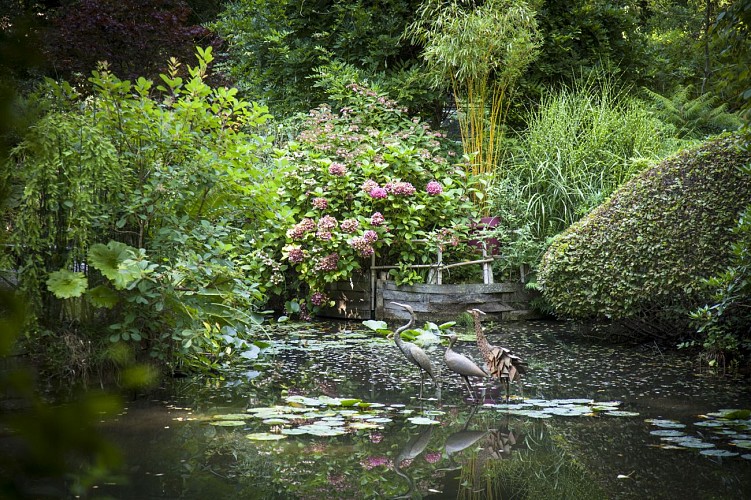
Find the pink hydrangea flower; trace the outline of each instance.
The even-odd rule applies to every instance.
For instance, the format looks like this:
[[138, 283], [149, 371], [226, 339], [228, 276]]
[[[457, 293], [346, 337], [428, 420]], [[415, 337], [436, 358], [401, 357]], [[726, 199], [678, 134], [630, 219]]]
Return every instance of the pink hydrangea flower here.
[[321, 306], [325, 304], [328, 300], [328, 298], [325, 293], [318, 291], [312, 294], [310, 298], [311, 302], [312, 303], [317, 306]]
[[379, 187], [377, 187], [372, 189], [369, 193], [372, 198], [377, 199], [382, 199], [387, 197], [388, 193], [386, 189]]
[[367, 242], [371, 244], [378, 240], [378, 235], [375, 231], [371, 230], [366, 230], [363, 234], [363, 239]]
[[385, 185], [386, 191], [395, 195], [408, 196], [413, 194], [417, 191], [412, 184], [408, 182], [398, 181], [394, 182], [390, 182]]
[[304, 252], [300, 246], [296, 245], [290, 245], [284, 249], [288, 252], [287, 253], [288, 257], [287, 257], [290, 263], [298, 263], [304, 261]]
[[322, 210], [325, 210], [328, 206], [328, 202], [325, 198], [321, 197], [317, 197], [313, 199], [312, 204], [315, 208]]
[[342, 177], [347, 173], [347, 169], [345, 165], [341, 163], [335, 162], [329, 166], [328, 170], [331, 175]]
[[435, 463], [439, 462], [441, 460], [442, 456], [440, 452], [435, 452], [431, 453], [427, 453], [424, 458], [427, 462], [432, 464]]
[[359, 222], [355, 219], [346, 219], [341, 222], [341, 228], [343, 232], [348, 233], [352, 233], [356, 231], [359, 227]]
[[376, 457], [367, 457], [362, 460], [361, 464], [366, 470], [370, 470], [376, 467], [382, 466], [391, 467], [391, 461], [387, 457], [383, 456]]
[[316, 269], [324, 272], [331, 271], [336, 271], [340, 257], [338, 253], [334, 252], [326, 256], [319, 261], [316, 266]]
[[426, 190], [428, 194], [433, 196], [441, 194], [443, 191], [442, 185], [437, 181], [435, 180], [431, 180], [426, 186]]
[[306, 233], [312, 231], [316, 229], [316, 224], [312, 219], [308, 218], [304, 218], [292, 228], [287, 231], [287, 237], [294, 240], [298, 240], [303, 238]]
[[383, 215], [379, 212], [374, 212], [371, 217], [370, 220], [371, 225], [376, 226], [381, 226], [385, 221], [385, 219]]
[[336, 228], [338, 225], [337, 219], [332, 216], [325, 214], [318, 222], [317, 226], [319, 230], [330, 230]]
[[363, 191], [367, 193], [369, 193], [374, 189], [379, 187], [378, 183], [372, 180], [368, 179], [362, 184], [361, 189]]
[[372, 255], [375, 253], [371, 243], [367, 241], [364, 237], [353, 237], [349, 242], [350, 246], [362, 257], [367, 257]]

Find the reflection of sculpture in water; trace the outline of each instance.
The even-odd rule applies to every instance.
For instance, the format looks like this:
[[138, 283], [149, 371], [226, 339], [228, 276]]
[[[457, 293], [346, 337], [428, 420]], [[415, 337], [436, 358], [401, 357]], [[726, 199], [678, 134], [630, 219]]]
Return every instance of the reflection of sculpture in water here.
[[432, 434], [432, 427], [428, 427], [417, 435], [412, 436], [408, 442], [400, 451], [394, 461], [393, 467], [396, 474], [407, 481], [409, 488], [405, 494], [392, 498], [412, 498], [413, 496], [415, 487], [413, 479], [401, 470], [401, 463], [408, 460], [411, 461], [422, 453], [425, 449], [430, 441]]
[[444, 458], [449, 459], [449, 466], [440, 470], [454, 470], [463, 467], [456, 463], [454, 456], [470, 447], [485, 437], [488, 432], [487, 430], [483, 431], [475, 430], [476, 431], [467, 430], [470, 422], [476, 413], [478, 408], [477, 406], [473, 406], [472, 409], [460, 431], [454, 432], [447, 437], [444, 443]]
[[490, 376], [498, 380], [505, 385], [506, 391], [506, 400], [510, 400], [510, 384], [515, 381], [519, 382], [521, 391], [521, 375], [525, 374], [527, 370], [527, 364], [519, 357], [513, 354], [510, 350], [503, 347], [495, 346], [489, 343], [484, 333], [480, 317], [486, 313], [476, 308], [468, 311], [474, 317], [474, 324], [478, 347], [483, 358]]
[[396, 330], [393, 335], [395, 343], [407, 359], [410, 362], [419, 368], [421, 377], [419, 398], [422, 399], [425, 372], [429, 375], [436, 390], [438, 385], [434, 369], [428, 355], [419, 347], [413, 343], [401, 340], [401, 333], [413, 327], [415, 320], [413, 308], [409, 305], [392, 302], [392, 304], [396, 305], [406, 310], [410, 315], [409, 322]]
[[488, 373], [482, 369], [469, 358], [453, 350], [453, 347], [457, 340], [456, 334], [445, 335], [449, 338], [449, 345], [445, 352], [444, 359], [446, 364], [450, 370], [460, 375], [463, 379], [469, 392], [469, 394], [473, 401], [476, 401], [469, 379], [470, 376], [475, 377], [489, 377]]

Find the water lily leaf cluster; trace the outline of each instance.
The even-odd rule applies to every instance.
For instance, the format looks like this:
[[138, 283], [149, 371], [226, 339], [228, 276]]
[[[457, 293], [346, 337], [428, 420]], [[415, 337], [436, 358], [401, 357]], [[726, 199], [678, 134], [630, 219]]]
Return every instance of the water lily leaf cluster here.
[[660, 439], [659, 447], [666, 449], [697, 449], [702, 455], [721, 458], [740, 457], [751, 461], [751, 409], [722, 409], [715, 412], [711, 412], [700, 416], [701, 420], [696, 421], [689, 425], [675, 420], [665, 419], [647, 419], [646, 422], [657, 428], [649, 433]]
[[597, 402], [591, 399], [579, 398], [570, 398], [568, 399], [555, 399], [551, 400], [531, 399], [519, 402], [511, 402], [486, 406], [511, 415], [522, 416], [537, 419], [545, 419], [557, 416], [570, 417], [591, 416], [636, 417], [639, 413], [618, 409], [623, 402], [617, 401]]

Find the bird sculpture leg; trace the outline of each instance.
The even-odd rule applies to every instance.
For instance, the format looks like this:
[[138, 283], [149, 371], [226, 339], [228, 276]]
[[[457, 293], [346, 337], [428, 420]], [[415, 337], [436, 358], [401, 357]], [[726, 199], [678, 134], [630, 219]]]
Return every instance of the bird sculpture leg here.
[[420, 386], [419, 398], [418, 399], [422, 400], [423, 398], [423, 394], [424, 378], [424, 374], [422, 370], [420, 370], [421, 381]]
[[473, 401], [477, 401], [476, 400], [473, 393], [471, 385], [467, 376], [462, 376], [469, 392], [470, 397]]

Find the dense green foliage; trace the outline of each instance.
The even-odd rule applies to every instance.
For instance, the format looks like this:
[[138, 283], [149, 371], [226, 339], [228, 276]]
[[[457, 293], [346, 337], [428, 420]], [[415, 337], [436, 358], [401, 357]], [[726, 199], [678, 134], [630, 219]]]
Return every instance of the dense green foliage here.
[[266, 290], [274, 284], [272, 263], [254, 248], [254, 230], [276, 215], [262, 160], [271, 144], [257, 132], [270, 117], [265, 108], [236, 98], [236, 89], [212, 88], [204, 82], [212, 51], [199, 50], [199, 66], [187, 68], [191, 78], [184, 80], [177, 75], [177, 61], [158, 87], [141, 77], [134, 84], [117, 78], [104, 68], [93, 73], [94, 99], [83, 100], [67, 85], [50, 84], [50, 94], [57, 99], [52, 110], [33, 127], [12, 153], [6, 179], [19, 192], [17, 205], [10, 210], [11, 238], [21, 271], [21, 287], [31, 307], [31, 331], [54, 330], [53, 339], [66, 330], [99, 343], [104, 340], [143, 343], [151, 353], [166, 362], [200, 360], [198, 364], [211, 365], [222, 352], [229, 353], [237, 344], [235, 334], [257, 322], [250, 314], [263, 304]]
[[462, 227], [466, 227], [472, 206], [466, 194], [467, 179], [457, 155], [442, 133], [433, 131], [428, 124], [406, 114], [406, 110], [383, 94], [360, 83], [338, 82], [332, 74], [328, 79], [329, 91], [341, 110], [337, 112], [324, 105], [308, 113], [295, 139], [288, 144], [282, 160], [286, 166], [281, 188], [278, 193], [291, 215], [290, 225], [279, 227], [277, 238], [286, 242], [283, 255], [305, 286], [296, 293], [308, 294], [312, 301], [307, 307], [320, 306], [326, 303], [325, 284], [348, 279], [354, 271], [369, 266], [371, 254], [377, 256], [377, 263], [423, 263], [434, 260], [436, 244], [449, 248], [456, 244]]
[[[700, 335], [700, 343], [709, 359], [719, 369], [725, 369], [726, 353], [732, 356], [740, 352], [751, 353], [751, 251], [751, 202], [744, 209], [734, 230], [730, 264], [725, 270], [707, 280], [707, 286], [712, 292], [709, 303], [691, 312], [691, 316]], [[735, 56], [741, 56], [749, 50], [747, 42], [751, 25], [751, 1], [745, 0], [733, 3], [720, 14], [716, 29], [716, 35], [726, 43], [726, 52]], [[751, 71], [746, 64], [738, 64], [726, 68], [721, 74], [740, 91], [740, 116], [745, 121], [741, 131], [745, 142], [741, 147], [747, 152], [751, 151]], [[751, 176], [751, 163], [747, 163], [741, 167], [747, 178]]]
[[430, 112], [436, 97], [413, 67], [416, 62], [414, 47], [401, 40], [404, 29], [421, 2], [413, 0], [392, 0], [381, 2], [327, 0], [315, 2], [295, 0], [274, 1], [260, 0], [242, 0], [228, 3], [212, 27], [227, 41], [229, 61], [224, 67], [242, 91], [267, 103], [278, 115], [288, 116], [296, 112], [304, 112], [326, 101], [325, 89], [311, 88], [312, 78], [318, 68], [333, 63], [350, 65], [386, 85], [391, 95], [404, 105]]
[[641, 333], [649, 332], [662, 336], [676, 336], [686, 332], [687, 312], [706, 299], [702, 279], [721, 271], [730, 261], [731, 229], [751, 197], [751, 180], [738, 169], [750, 160], [749, 153], [740, 150], [738, 136], [719, 139], [679, 154], [644, 172], [617, 190], [612, 198], [558, 236], [541, 261], [538, 278], [545, 296], [559, 316], [581, 318], [610, 318], [638, 326]]

